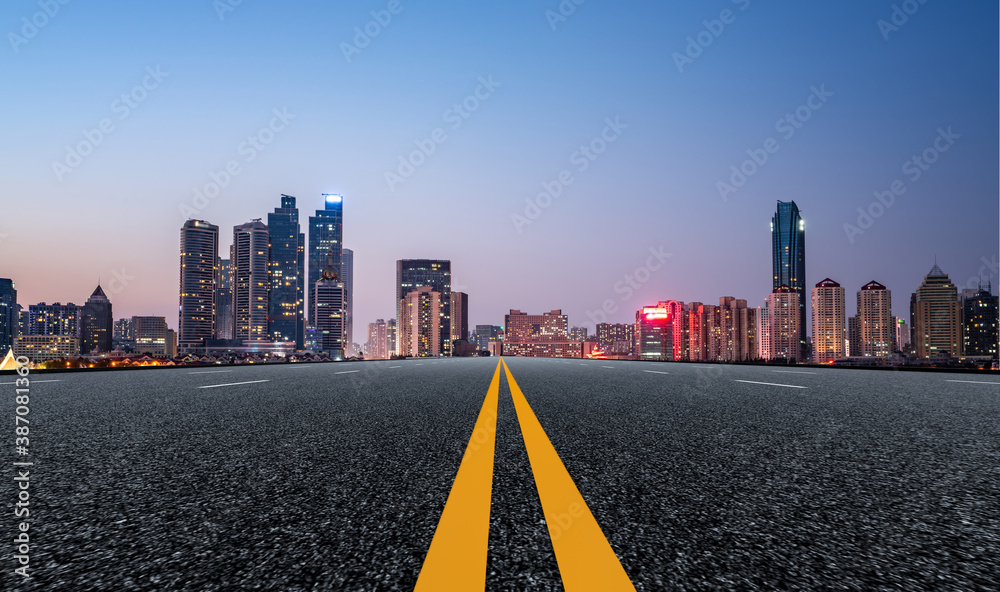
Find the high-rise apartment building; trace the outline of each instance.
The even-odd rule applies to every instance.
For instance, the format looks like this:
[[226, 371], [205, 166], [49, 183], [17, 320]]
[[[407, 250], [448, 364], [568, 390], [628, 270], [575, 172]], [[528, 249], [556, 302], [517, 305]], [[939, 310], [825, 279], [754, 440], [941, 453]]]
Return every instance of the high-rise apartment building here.
[[962, 331], [962, 305], [958, 298], [957, 289], [946, 274], [936, 264], [927, 275], [911, 300], [915, 351], [918, 358], [930, 358], [940, 354], [955, 356], [962, 355], [963, 342]]
[[773, 287], [776, 291], [784, 285], [799, 295], [799, 315], [800, 341], [799, 350], [792, 357], [803, 361], [806, 350], [806, 324], [807, 320], [806, 301], [808, 295], [806, 291], [805, 228], [805, 223], [795, 202], [779, 202], [771, 223], [772, 243]]
[[845, 326], [846, 322], [845, 299], [845, 292], [843, 287], [832, 279], [826, 278], [814, 287], [811, 294], [812, 322], [812, 359], [816, 362], [828, 362], [846, 357], [845, 346]]
[[[342, 269], [343, 231], [343, 196], [336, 194], [323, 194], [324, 209], [316, 211], [316, 215], [309, 218], [308, 239], [308, 278], [307, 293], [311, 296], [313, 292], [313, 287], [318, 280], [327, 265], [331, 252], [333, 259], [332, 267], [340, 279]], [[314, 318], [310, 315], [309, 324], [315, 324]], [[310, 303], [309, 310], [314, 311], [315, 307]]]
[[204, 341], [217, 337], [217, 307], [219, 272], [219, 230], [218, 226], [199, 220], [188, 220], [182, 227], [180, 234], [180, 283], [178, 337], [179, 348], [183, 351], [204, 346]]
[[883, 358], [892, 354], [895, 337], [895, 323], [891, 311], [891, 291], [878, 282], [872, 281], [861, 288], [857, 294], [857, 338], [860, 351], [851, 353], [855, 357], [866, 357]]
[[451, 292], [450, 303], [451, 337], [451, 341], [462, 340], [469, 339], [468, 300], [468, 294], [461, 292]]
[[502, 337], [504, 332], [503, 327], [490, 325], [477, 325], [474, 333], [469, 339], [474, 340], [477, 346], [480, 351], [488, 351], [490, 342], [496, 343], [502, 341]]
[[317, 344], [319, 350], [333, 357], [344, 357], [346, 353], [346, 340], [345, 323], [346, 291], [343, 283], [339, 280], [335, 266], [335, 249], [331, 247], [331, 252], [328, 256], [328, 265], [323, 270], [319, 280], [314, 284], [311, 300], [313, 306], [312, 315], [317, 333]]
[[601, 323], [596, 325], [596, 335], [598, 346], [602, 351], [609, 355], [627, 355], [632, 353], [634, 348], [633, 346], [635, 330], [634, 325], [628, 324], [621, 324]]
[[397, 330], [397, 323], [396, 319], [388, 319], [386, 322], [386, 331], [387, 351], [389, 356], [398, 355], [399, 351], [398, 347]]
[[233, 267], [234, 337], [247, 343], [269, 341], [268, 320], [269, 266], [268, 262], [269, 244], [268, 228], [259, 219], [235, 227], [230, 259]]
[[964, 356], [986, 356], [997, 357], [998, 347], [998, 297], [993, 295], [990, 288], [984, 290], [981, 285], [978, 290], [970, 297], [963, 299], [963, 322]]
[[782, 285], [777, 288], [768, 296], [767, 301], [769, 328], [769, 350], [770, 359], [783, 359], [787, 361], [800, 361], [802, 339], [801, 335], [799, 294], [789, 287]]
[[400, 301], [399, 309], [400, 313], [399, 324], [400, 355], [407, 357], [434, 357], [442, 355], [442, 333], [440, 328], [442, 300], [441, 295], [430, 286], [416, 286]]
[[269, 213], [267, 226], [269, 242], [268, 328], [269, 340], [275, 342], [295, 343], [295, 349], [300, 350], [304, 348], [305, 264], [305, 236], [301, 231], [295, 197], [282, 194], [280, 198], [280, 207]]
[[366, 359], [384, 360], [389, 358], [390, 353], [388, 347], [388, 328], [384, 319], [377, 319], [376, 322], [368, 324], [368, 339], [365, 354]]
[[6, 355], [8, 351], [12, 350], [16, 339], [19, 334], [19, 313], [16, 288], [13, 280], [6, 278], [0, 278], [0, 359]]
[[81, 314], [81, 353], [86, 355], [92, 353], [105, 353], [112, 350], [113, 330], [114, 320], [112, 310], [112, 305], [99, 284], [83, 307]]
[[76, 338], [78, 347], [81, 334], [81, 321], [82, 311], [81, 307], [72, 303], [62, 304], [58, 302], [53, 304], [40, 303], [35, 305], [29, 305], [28, 310], [27, 335], [44, 335], [63, 336]]
[[216, 293], [216, 338], [229, 340], [234, 339], [233, 284], [233, 267], [230, 259], [220, 259], [218, 281]]
[[[396, 298], [397, 303], [404, 299], [409, 292], [418, 287], [429, 287], [440, 295], [440, 316], [438, 323], [441, 334], [439, 338], [442, 350], [442, 355], [450, 355], [451, 318], [450, 314], [451, 292], [451, 262], [446, 260], [406, 259], [397, 261]], [[400, 320], [400, 328], [402, 324], [399, 310], [396, 317]]]

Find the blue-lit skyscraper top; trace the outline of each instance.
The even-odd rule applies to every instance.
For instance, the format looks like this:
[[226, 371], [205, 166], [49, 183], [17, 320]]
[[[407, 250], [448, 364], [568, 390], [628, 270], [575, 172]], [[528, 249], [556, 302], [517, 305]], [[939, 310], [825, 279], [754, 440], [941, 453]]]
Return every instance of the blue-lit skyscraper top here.
[[[323, 209], [316, 211], [316, 215], [309, 218], [308, 237], [308, 277], [307, 294], [310, 298], [313, 294], [313, 288], [318, 280], [331, 252], [333, 256], [333, 267], [340, 277], [342, 273], [343, 224], [343, 196], [339, 194], [322, 194], [323, 204]], [[314, 308], [310, 302], [307, 308], [310, 312], [309, 323], [314, 324]]]
[[[795, 202], [779, 202], [771, 223], [772, 241], [773, 286], [774, 290], [785, 284], [800, 295], [800, 324], [803, 341], [806, 334], [806, 303], [807, 299], [806, 282], [805, 247], [805, 223]], [[803, 359], [804, 350], [797, 359]]]

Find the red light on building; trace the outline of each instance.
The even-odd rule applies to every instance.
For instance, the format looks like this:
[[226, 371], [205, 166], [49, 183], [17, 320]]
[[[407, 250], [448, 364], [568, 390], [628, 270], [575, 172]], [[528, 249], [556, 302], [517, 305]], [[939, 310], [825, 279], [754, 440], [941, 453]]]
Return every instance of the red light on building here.
[[643, 316], [648, 320], [665, 320], [669, 318], [669, 314], [665, 308], [653, 307], [643, 307]]

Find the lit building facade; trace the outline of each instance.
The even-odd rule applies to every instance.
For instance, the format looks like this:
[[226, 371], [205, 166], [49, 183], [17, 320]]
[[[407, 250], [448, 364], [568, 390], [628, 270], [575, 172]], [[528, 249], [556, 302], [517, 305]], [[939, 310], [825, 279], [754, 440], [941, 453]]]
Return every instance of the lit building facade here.
[[660, 361], [674, 359], [673, 329], [672, 318], [664, 302], [657, 305], [644, 307], [636, 312], [635, 331], [635, 355], [637, 359]]
[[984, 290], [980, 287], [973, 296], [963, 300], [963, 322], [964, 356], [982, 356], [997, 357], [998, 337], [998, 297], [993, 295], [990, 289]]
[[[313, 287], [320, 278], [332, 251], [333, 267], [336, 271], [339, 279], [341, 272], [343, 241], [343, 196], [336, 194], [323, 194], [324, 209], [316, 211], [316, 215], [309, 218], [308, 237], [308, 278], [307, 293], [311, 296], [313, 292]], [[310, 315], [309, 324], [315, 324], [315, 319]], [[310, 303], [310, 311], [314, 311], [315, 307]]]
[[100, 353], [105, 353], [112, 350], [114, 320], [112, 310], [112, 304], [100, 286], [98, 286], [83, 306], [81, 316], [81, 354]]
[[349, 355], [355, 355], [354, 349], [353, 330], [354, 272], [354, 253], [352, 249], [342, 248], [342, 254], [341, 273], [340, 278], [345, 286], [345, 328], [347, 348]]
[[268, 333], [270, 341], [276, 343], [293, 343], [295, 349], [301, 350], [304, 346], [305, 266], [305, 236], [301, 231], [295, 197], [282, 194], [280, 198], [280, 206], [268, 214], [267, 225], [269, 243], [268, 258]]
[[633, 345], [635, 332], [634, 325], [630, 324], [623, 324], [601, 323], [596, 325], [596, 337], [599, 348], [608, 355], [631, 355], [634, 349]]
[[132, 324], [135, 344], [134, 351], [156, 357], [163, 357], [167, 356], [171, 347], [169, 331], [165, 317], [145, 316], [132, 316]]
[[220, 259], [217, 289], [216, 294], [216, 339], [234, 340], [233, 287], [233, 267], [230, 259]]
[[769, 328], [769, 359], [782, 359], [788, 361], [800, 361], [802, 339], [801, 335], [800, 314], [801, 310], [799, 294], [786, 285], [777, 288], [768, 296], [767, 301]]
[[895, 332], [895, 323], [891, 311], [891, 291], [878, 282], [872, 281], [861, 288], [857, 294], [857, 336], [859, 352], [852, 352], [852, 357], [864, 357], [883, 358], [892, 354], [894, 350]]
[[805, 223], [795, 202], [778, 202], [777, 210], [771, 221], [772, 247], [773, 285], [775, 290], [785, 286], [799, 295], [799, 312], [800, 342], [799, 349], [792, 357], [798, 360], [803, 360], [806, 349], [805, 336], [807, 318], [806, 303], [807, 296], [806, 287], [805, 230]]
[[203, 346], [206, 340], [214, 339], [217, 332], [216, 321], [219, 273], [219, 230], [218, 226], [199, 220], [188, 220], [182, 227], [180, 234], [180, 276], [178, 338], [180, 350], [186, 351], [190, 348]]
[[962, 331], [962, 305], [958, 298], [957, 289], [946, 274], [936, 264], [925, 278], [912, 299], [913, 339], [917, 357], [924, 359], [946, 354], [956, 357], [962, 355], [963, 342]]
[[[450, 314], [451, 292], [451, 262], [446, 260], [413, 259], [397, 260], [396, 295], [396, 303], [400, 302], [413, 290], [419, 287], [429, 287], [440, 295], [440, 316], [438, 320], [438, 325], [441, 332], [438, 340], [441, 344], [442, 355], [450, 355], [451, 318]], [[397, 310], [397, 317], [402, 326], [402, 318]]]
[[317, 349], [333, 357], [344, 357], [346, 353], [346, 330], [345, 325], [346, 303], [346, 290], [343, 283], [339, 280], [334, 264], [335, 256], [333, 248], [328, 258], [328, 266], [323, 270], [319, 280], [314, 284], [311, 300], [313, 306], [312, 317], [314, 321], [317, 334]]
[[13, 349], [15, 356], [24, 356], [34, 363], [67, 358], [79, 355], [80, 346], [78, 338], [62, 335], [20, 335], [15, 340]]
[[233, 267], [233, 284], [234, 338], [246, 343], [265, 341], [269, 341], [268, 322], [269, 264], [268, 260], [269, 246], [268, 227], [258, 220], [234, 227], [234, 236], [230, 259]]
[[442, 334], [440, 326], [442, 301], [441, 294], [429, 286], [416, 286], [399, 302], [399, 328], [398, 337], [400, 344], [400, 355], [407, 357], [437, 357], [443, 354]]
[[451, 332], [450, 341], [470, 339], [468, 313], [468, 294], [461, 292], [451, 292], [450, 308]]
[[368, 325], [368, 340], [366, 346], [366, 359], [384, 360], [389, 358], [388, 339], [387, 325], [384, 319], [379, 319], [375, 322]]
[[81, 333], [81, 320], [82, 312], [81, 307], [72, 303], [62, 304], [57, 302], [53, 304], [40, 303], [35, 305], [29, 305], [28, 310], [27, 335], [53, 335], [73, 337], [79, 341]]
[[845, 292], [843, 286], [831, 279], [827, 278], [814, 286], [811, 295], [812, 325], [812, 360], [818, 362], [828, 362], [846, 357], [845, 346], [846, 335], [845, 330], [846, 322], [845, 299]]

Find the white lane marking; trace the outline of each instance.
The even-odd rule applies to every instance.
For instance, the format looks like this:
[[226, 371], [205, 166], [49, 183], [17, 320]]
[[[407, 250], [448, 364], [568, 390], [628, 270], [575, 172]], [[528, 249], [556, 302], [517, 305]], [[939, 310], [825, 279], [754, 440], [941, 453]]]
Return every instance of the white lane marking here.
[[948, 382], [958, 383], [981, 384], [991, 384], [995, 385], [1000, 384], [1000, 382], [992, 382], [974, 381], [952, 380], [945, 380]]
[[389, 366], [391, 367], [387, 367], [390, 369], [400, 368], [403, 366]]
[[417, 363], [419, 364], [414, 364], [414, 366], [420, 366], [424, 364], [422, 363]]
[[612, 366], [603, 365], [600, 367], [612, 369], [616, 369], [616, 367]]
[[[31, 384], [56, 382], [60, 382], [63, 380], [41, 380], [29, 379]], [[15, 385], [17, 382], [5, 382], [0, 384], [5, 385]]]
[[670, 374], [667, 372], [650, 370], [644, 370], [644, 372], [648, 373], [665, 374]]
[[249, 381], [245, 382], [231, 383], [215, 385], [211, 385], [196, 387], [200, 389], [215, 388], [240, 385], [253, 384], [261, 383], [270, 382], [270, 380], [259, 380], [255, 381]]
[[224, 373], [229, 373], [233, 371], [231, 370], [213, 370], [211, 371], [198, 371], [188, 372], [188, 374], [203, 374]]
[[774, 370], [771, 372], [779, 373], [800, 374], [817, 374], [816, 372], [794, 371], [788, 371]]
[[356, 373], [361, 371], [359, 370], [354, 370], [350, 371], [345, 371], [337, 372], [334, 374], [343, 374]]
[[763, 385], [783, 387], [792, 388], [805, 389], [809, 387], [794, 385], [790, 385], [771, 383], [759, 382], [743, 380], [736, 380], [736, 382]]

